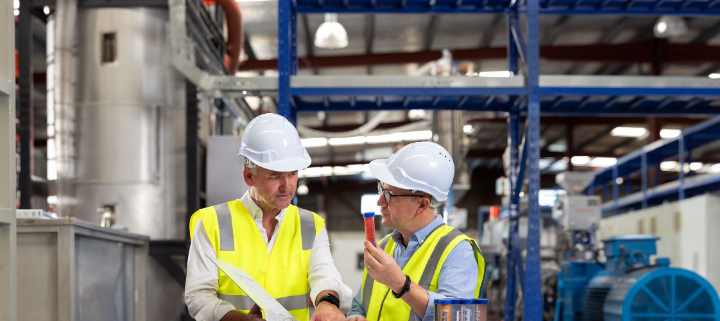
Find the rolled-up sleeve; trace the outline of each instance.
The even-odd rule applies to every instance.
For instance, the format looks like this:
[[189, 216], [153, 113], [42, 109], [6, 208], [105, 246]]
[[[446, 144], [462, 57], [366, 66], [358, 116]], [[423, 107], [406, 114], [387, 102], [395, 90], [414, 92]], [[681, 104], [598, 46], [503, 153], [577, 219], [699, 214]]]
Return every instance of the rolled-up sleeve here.
[[309, 259], [308, 270], [308, 282], [311, 289], [310, 297], [313, 302], [317, 299], [317, 295], [322, 291], [331, 290], [338, 293], [341, 304], [350, 300], [352, 293], [350, 288], [342, 282], [342, 278], [335, 264], [330, 250], [328, 234], [324, 227], [317, 236], [314, 241]]
[[218, 283], [218, 270], [216, 266], [208, 257], [209, 256], [216, 258], [216, 253], [206, 234], [201, 220], [198, 220], [193, 236], [189, 251], [187, 270], [185, 293], [185, 299], [190, 315], [198, 321], [215, 321], [219, 320], [230, 311], [235, 309], [233, 305], [220, 299], [217, 297]]
[[416, 321], [432, 321], [434, 317], [434, 300], [438, 299], [453, 298], [474, 298], [477, 281], [478, 269], [471, 244], [467, 241], [462, 241], [449, 253], [443, 265], [439, 275], [438, 288], [435, 292], [428, 291], [429, 299], [424, 317], [420, 316], [416, 314]]

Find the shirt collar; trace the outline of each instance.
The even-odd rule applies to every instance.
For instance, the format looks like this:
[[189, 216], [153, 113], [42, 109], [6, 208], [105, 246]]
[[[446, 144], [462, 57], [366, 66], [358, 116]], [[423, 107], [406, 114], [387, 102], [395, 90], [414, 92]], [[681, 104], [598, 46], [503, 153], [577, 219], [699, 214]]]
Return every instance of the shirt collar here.
[[[418, 242], [418, 245], [422, 245], [424, 242], [436, 228], [443, 224], [444, 224], [442, 216], [438, 215], [435, 215], [435, 219], [430, 223], [416, 232], [411, 234], [408, 241], [408, 245], [413, 241]], [[403, 244], [402, 239], [402, 235], [398, 230], [394, 230], [392, 234], [392, 238], [396, 244], [402, 246]]]
[[[248, 212], [254, 220], [262, 220], [263, 215], [262, 211], [252, 198], [251, 198], [249, 194], [249, 190], [240, 198], [241, 203], [244, 205]], [[283, 209], [276, 217], [277, 221], [281, 223], [283, 219], [287, 209]]]

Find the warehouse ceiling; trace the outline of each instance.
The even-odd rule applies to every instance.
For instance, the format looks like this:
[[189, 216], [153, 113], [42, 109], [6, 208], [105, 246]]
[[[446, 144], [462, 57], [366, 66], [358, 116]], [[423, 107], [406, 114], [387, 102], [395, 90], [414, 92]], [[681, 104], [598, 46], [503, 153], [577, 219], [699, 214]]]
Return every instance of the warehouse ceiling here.
[[[338, 20], [348, 32], [349, 44], [346, 48], [330, 50], [312, 46], [314, 32], [324, 20], [323, 14], [299, 14], [298, 19], [298, 54], [301, 66], [298, 74], [337, 75], [414, 75], [422, 63], [407, 55], [409, 63], [388, 65], [379, 54], [398, 53], [418, 53], [442, 50], [501, 48], [506, 47], [506, 23], [504, 14], [376, 14], [340, 14]], [[621, 156], [659, 138], [661, 129], [678, 129], [698, 123], [705, 118], [596, 118], [546, 117], [541, 120], [542, 148], [540, 166], [544, 173], [552, 173], [568, 169], [569, 156], [610, 157]], [[573, 56], [575, 51], [570, 46], [599, 45], [614, 45], [628, 43], [646, 43], [650, 46], [659, 41], [653, 37], [653, 27], [658, 17], [644, 16], [580, 15], [540, 15], [541, 47], [569, 48], [562, 56]], [[257, 66], [274, 66], [277, 55], [277, 1], [272, 1], [240, 2], [250, 48], [249, 59], [239, 74], [275, 73]], [[466, 124], [471, 125], [468, 137], [468, 164], [475, 168], [490, 170], [502, 168], [501, 155], [507, 144], [507, 125], [503, 114], [465, 112]], [[313, 159], [313, 166], [341, 166], [366, 162], [370, 159], [386, 157], [407, 141], [383, 144], [325, 145], [308, 149]], [[540, 65], [540, 74], [567, 74], [648, 75], [653, 72], [650, 62], [629, 64], [588, 61], [582, 57], [568, 61], [545, 56]], [[325, 113], [299, 113], [297, 124], [332, 132], [347, 131], [358, 127], [372, 117], [376, 112], [331, 112]], [[711, 17], [687, 17], [688, 33], [667, 40], [667, 44], [692, 44], [720, 46], [720, 19]], [[688, 64], [664, 63], [656, 73], [669, 76], [704, 76], [720, 70], [718, 61]], [[412, 122], [432, 119], [433, 111], [426, 111], [420, 120], [414, 112], [396, 111], [384, 121], [384, 128], [405, 125]], [[475, 72], [508, 70], [504, 56], [468, 61], [474, 63]], [[714, 145], [694, 153], [696, 158], [709, 163], [720, 162], [720, 146]], [[612, 130], [617, 127], [646, 128], [646, 134], [639, 137], [625, 137], [613, 135]], [[312, 62], [327, 64], [322, 57], [347, 56], [346, 66], [314, 68]], [[487, 51], [479, 50], [481, 57], [494, 56]], [[617, 48], [597, 48], [610, 51], [617, 55]], [[629, 58], [638, 53], [629, 51], [625, 53]], [[572, 146], [568, 152], [568, 140]]]

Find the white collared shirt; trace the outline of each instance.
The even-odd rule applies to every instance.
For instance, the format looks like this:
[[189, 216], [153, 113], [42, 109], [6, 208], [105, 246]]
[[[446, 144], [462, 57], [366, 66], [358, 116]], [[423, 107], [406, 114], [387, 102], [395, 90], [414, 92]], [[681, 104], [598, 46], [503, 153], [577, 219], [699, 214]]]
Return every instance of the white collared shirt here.
[[[185, 293], [185, 299], [190, 315], [198, 321], [214, 321], [219, 320], [228, 312], [235, 309], [231, 304], [217, 298], [218, 280], [218, 269], [215, 265], [206, 255], [217, 258], [216, 253], [203, 228], [202, 221], [198, 220], [193, 236], [189, 252]], [[308, 282], [311, 289], [310, 297], [314, 301], [319, 293], [326, 290], [338, 292], [341, 303], [351, 299], [351, 290], [342, 281], [341, 276], [336, 267], [330, 251], [328, 235], [325, 226], [314, 240], [308, 264]], [[272, 236], [268, 241], [267, 232], [262, 223], [263, 213], [246, 191], [240, 200], [253, 218], [265, 242], [269, 255], [276, 240], [287, 209], [282, 210], [276, 217], [278, 221]]]

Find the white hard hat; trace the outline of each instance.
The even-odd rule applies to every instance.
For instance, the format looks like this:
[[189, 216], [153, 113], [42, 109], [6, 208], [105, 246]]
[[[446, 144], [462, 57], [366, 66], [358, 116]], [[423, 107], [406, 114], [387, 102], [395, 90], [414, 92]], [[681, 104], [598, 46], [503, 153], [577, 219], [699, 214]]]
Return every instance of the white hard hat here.
[[311, 159], [307, 151], [302, 145], [296, 128], [285, 118], [276, 114], [264, 114], [253, 119], [247, 126], [241, 138], [241, 145], [238, 156], [244, 156], [257, 165], [270, 170], [281, 172], [289, 172], [307, 168], [311, 163]]
[[455, 170], [454, 162], [448, 152], [440, 145], [430, 142], [418, 142], [407, 145], [386, 159], [375, 160], [370, 163], [369, 168], [372, 175], [379, 180], [385, 183], [402, 189], [423, 191], [433, 196], [437, 201], [446, 201], [453, 181]]

